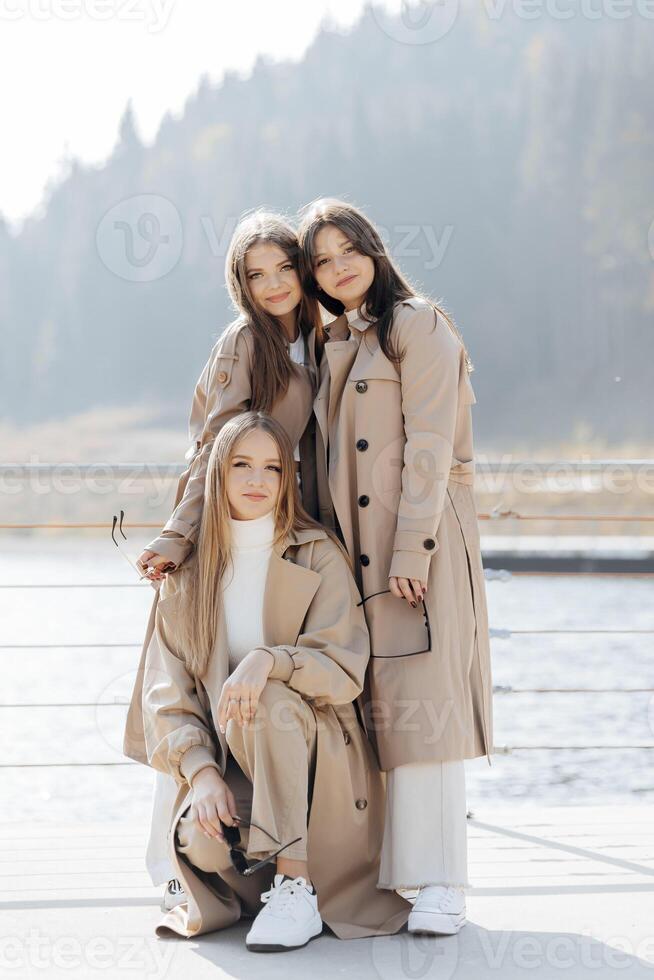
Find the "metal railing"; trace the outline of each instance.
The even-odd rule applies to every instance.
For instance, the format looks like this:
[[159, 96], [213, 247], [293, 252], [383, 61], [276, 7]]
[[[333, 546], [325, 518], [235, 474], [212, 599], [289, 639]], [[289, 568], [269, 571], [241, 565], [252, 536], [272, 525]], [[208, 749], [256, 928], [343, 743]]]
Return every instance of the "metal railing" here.
[[[113, 479], [121, 477], [171, 479], [179, 477], [187, 467], [179, 464], [124, 463], [120, 464], [58, 464], [0, 464], [0, 478], [9, 476], [17, 479], [32, 477], [73, 476]], [[562, 473], [578, 475], [603, 473], [611, 466], [630, 474], [654, 473], [654, 460], [591, 460], [585, 461], [497, 461], [476, 463], [477, 474], [495, 475], [528, 474], [550, 479]], [[489, 513], [476, 515], [479, 520], [642, 522], [654, 522], [654, 515], [605, 515], [523, 514], [499, 505]], [[654, 635], [654, 629], [490, 629], [491, 640], [509, 639], [513, 636], [546, 635]], [[621, 688], [555, 688], [551, 687], [515, 688], [509, 685], [493, 685], [493, 695], [548, 694], [621, 694], [654, 693], [654, 688], [645, 687]], [[514, 751], [583, 750], [630, 750], [653, 749], [654, 743], [613, 745], [529, 745], [493, 746], [493, 754], [509, 754]], [[126, 707], [129, 702], [126, 698], [102, 702], [0, 702], [0, 709], [73, 708]], [[127, 643], [84, 643], [0, 644], [0, 650], [33, 649], [136, 649], [142, 646], [141, 642]], [[143, 588], [143, 583], [74, 583], [9, 583], [0, 585], [0, 589]], [[0, 529], [109, 529], [113, 525], [108, 522], [56, 522], [52, 523], [0, 523]], [[33, 768], [139, 766], [135, 761], [67, 762], [0, 764], [0, 769]], [[130, 528], [161, 528], [161, 522], [123, 523]], [[512, 573], [503, 570], [487, 577], [506, 582], [512, 578]]]

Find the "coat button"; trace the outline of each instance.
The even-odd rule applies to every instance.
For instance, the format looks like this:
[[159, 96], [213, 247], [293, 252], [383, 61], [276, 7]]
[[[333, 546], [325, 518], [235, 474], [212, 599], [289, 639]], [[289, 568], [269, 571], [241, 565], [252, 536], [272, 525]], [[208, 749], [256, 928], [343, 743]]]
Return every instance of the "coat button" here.
[[428, 538], [423, 541], [423, 546], [428, 550], [433, 550], [435, 547], [435, 542], [432, 538]]
[[345, 732], [344, 735], [344, 741], [347, 746], [351, 743], [351, 737], [349, 733], [350, 732]]
[[370, 500], [368, 496], [364, 494], [364, 495], [359, 496], [358, 501], [358, 502], [361, 507], [365, 507], [369, 505]]
[[219, 383], [224, 384], [227, 380], [227, 373], [224, 371], [220, 371], [217, 376]]
[[366, 566], [370, 565], [370, 559], [368, 555], [364, 554], [363, 554], [361, 555], [360, 556], [360, 561], [361, 565]]
[[369, 445], [368, 441], [364, 439], [357, 440], [356, 446], [357, 450], [361, 452], [368, 450]]
[[360, 381], [356, 383], [355, 389], [359, 393], [365, 393], [368, 389], [368, 384], [364, 381]]
[[367, 806], [367, 800], [365, 799], [357, 799], [355, 804], [357, 809], [362, 810], [366, 808]]

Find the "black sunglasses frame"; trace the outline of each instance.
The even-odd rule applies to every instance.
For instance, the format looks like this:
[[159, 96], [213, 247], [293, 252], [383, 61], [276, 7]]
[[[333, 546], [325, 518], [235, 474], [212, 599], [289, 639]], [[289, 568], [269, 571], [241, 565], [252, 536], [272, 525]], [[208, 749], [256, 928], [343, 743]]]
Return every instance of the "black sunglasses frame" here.
[[235, 826], [229, 826], [220, 821], [222, 832], [229, 847], [230, 860], [234, 869], [239, 875], [246, 877], [255, 873], [261, 868], [275, 860], [278, 855], [289, 846], [300, 841], [300, 837], [282, 846], [267, 858], [249, 864], [244, 851], [238, 848], [241, 843], [239, 826], [253, 826], [260, 830], [278, 844], [281, 842], [258, 824], [238, 818], [239, 823]]
[[[426, 649], [418, 651], [413, 651], [409, 653], [397, 654], [391, 659], [414, 656], [430, 652], [432, 648], [432, 637], [429, 617], [426, 606], [423, 599], [421, 606], [427, 632], [427, 645]], [[385, 589], [367, 596], [357, 603], [357, 607], [362, 605], [370, 599], [383, 594], [392, 594], [390, 589]], [[389, 659], [391, 658], [378, 656], [371, 651], [370, 658], [383, 659]]]

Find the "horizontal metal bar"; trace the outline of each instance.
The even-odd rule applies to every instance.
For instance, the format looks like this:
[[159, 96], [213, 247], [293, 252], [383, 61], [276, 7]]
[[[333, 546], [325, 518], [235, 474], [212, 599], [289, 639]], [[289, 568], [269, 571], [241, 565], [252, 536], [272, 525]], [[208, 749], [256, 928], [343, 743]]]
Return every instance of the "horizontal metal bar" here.
[[[0, 477], [5, 474], [15, 478], [29, 476], [66, 475], [88, 475], [107, 478], [128, 476], [145, 478], [178, 477], [188, 468], [189, 463], [140, 462], [108, 463], [84, 463], [59, 461], [54, 463], [0, 463]], [[579, 474], [604, 472], [610, 469], [618, 469], [630, 473], [654, 466], [653, 459], [556, 460], [482, 460], [479, 455], [475, 461], [475, 471], [480, 474], [495, 474], [528, 473], [532, 475], [557, 475], [571, 473]]]
[[[654, 693], [654, 688], [519, 688], [515, 688], [505, 685], [493, 685], [493, 694], [558, 693], [582, 693], [586, 694], [607, 693], [615, 694]], [[116, 707], [128, 707], [130, 702], [128, 698], [124, 700], [118, 700], [107, 702], [88, 702], [26, 703], [0, 703], [0, 708], [63, 708]]]
[[[649, 750], [654, 749], [654, 744], [628, 744], [620, 745], [610, 744], [588, 745], [529, 745], [493, 746], [490, 754], [508, 754], [513, 751], [542, 750], [570, 751], [585, 750]], [[43, 763], [0, 764], [0, 769], [79, 767], [105, 767], [136, 766], [142, 763], [126, 761], [114, 761], [110, 762], [65, 762]]]
[[[650, 635], [654, 634], [654, 629], [544, 629], [514, 630], [491, 628], [489, 632], [491, 639], [506, 639], [514, 635]], [[58, 644], [40, 643], [0, 644], [0, 650], [7, 649], [67, 649], [140, 647], [143, 641], [139, 641], [132, 643], [62, 643]]]
[[5, 589], [85, 589], [108, 588], [143, 588], [143, 583], [136, 581], [135, 582], [115, 583], [40, 583], [18, 584], [0, 584], [0, 590]]
[[[496, 522], [502, 520], [566, 522], [592, 522], [645, 523], [654, 522], [654, 515], [619, 515], [551, 514], [522, 514], [516, 511], [510, 510], [496, 513], [478, 513], [476, 518], [480, 521], [487, 521]], [[18, 522], [0, 523], [0, 530], [41, 529], [58, 530], [111, 529], [113, 525], [108, 522], [66, 522], [59, 521], [49, 523], [45, 522], [33, 523]], [[161, 522], [123, 522], [123, 528], [138, 529], [161, 529]]]

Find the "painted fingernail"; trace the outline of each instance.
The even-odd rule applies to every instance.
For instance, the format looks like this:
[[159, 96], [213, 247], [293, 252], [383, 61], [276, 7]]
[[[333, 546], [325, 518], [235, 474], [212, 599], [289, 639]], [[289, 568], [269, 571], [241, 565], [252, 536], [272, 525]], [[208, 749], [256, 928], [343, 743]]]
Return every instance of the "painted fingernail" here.
[[417, 604], [415, 601], [411, 601], [411, 603], [412, 607], [416, 608]]

